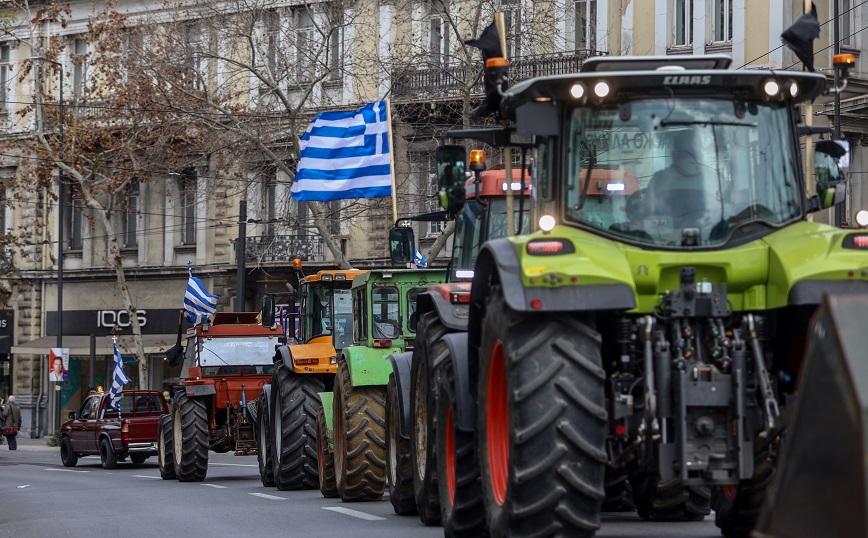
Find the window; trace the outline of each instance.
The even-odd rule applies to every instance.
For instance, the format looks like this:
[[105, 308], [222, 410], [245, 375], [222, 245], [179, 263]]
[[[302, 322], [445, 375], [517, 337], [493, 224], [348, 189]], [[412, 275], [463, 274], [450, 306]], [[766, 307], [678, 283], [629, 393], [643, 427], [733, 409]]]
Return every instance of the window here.
[[195, 170], [187, 169], [182, 174], [180, 187], [181, 193], [181, 202], [182, 232], [181, 245], [192, 245], [196, 243], [196, 227], [197, 178]]
[[575, 30], [575, 51], [581, 51], [594, 52], [596, 49], [597, 0], [577, 0], [574, 2]]
[[506, 42], [507, 49], [506, 54], [509, 59], [518, 58], [521, 54], [522, 47], [521, 38], [522, 31], [521, 16], [521, 7], [520, 0], [500, 0], [500, 8], [503, 12], [507, 35]]
[[674, 24], [673, 28], [674, 32], [673, 41], [673, 46], [685, 46], [692, 45], [693, 41], [693, 17], [692, 0], [675, 0], [674, 19]]
[[8, 87], [12, 79], [11, 75], [10, 54], [10, 45], [0, 45], [0, 107], [4, 111], [8, 110], [9, 92], [9, 88]]
[[[427, 198], [428, 202], [428, 212], [434, 212], [442, 209], [439, 204], [439, 197], [438, 195], [439, 189], [436, 170], [436, 163], [434, 157], [429, 157], [427, 161], [428, 165], [427, 173], [429, 194]], [[445, 226], [445, 221], [439, 222], [427, 222], [428, 229], [427, 232], [430, 235], [439, 235], [443, 230]]]
[[100, 396], [91, 396], [83, 403], [80, 409], [78, 418], [83, 420], [86, 419], [96, 418], [95, 416], [100, 398]]
[[429, 41], [428, 48], [432, 64], [437, 65], [443, 65], [447, 63], [449, 51], [449, 35], [447, 23], [446, 12], [448, 9], [448, 4], [440, 0], [432, 0], [429, 9]]
[[83, 247], [83, 225], [84, 203], [79, 192], [73, 191], [71, 199], [68, 200], [67, 193], [68, 187], [64, 184], [64, 194], [60, 199], [60, 203], [66, 203], [64, 219], [67, 227], [66, 234], [68, 250], [81, 250]]
[[276, 79], [277, 59], [279, 40], [280, 22], [280, 18], [278, 13], [274, 11], [269, 11], [264, 13], [264, 17], [266, 36], [266, 59], [268, 70], [272, 78]]
[[297, 74], [298, 82], [310, 82], [314, 80], [315, 73], [314, 56], [316, 52], [315, 31], [312, 15], [312, 8], [306, 6], [297, 11], [297, 45], [296, 49], [297, 59]]
[[86, 79], [87, 59], [87, 43], [81, 39], [74, 39], [72, 54], [73, 68], [73, 95], [75, 102], [79, 101], [84, 91], [84, 87]]
[[842, 0], [840, 4], [839, 13], [839, 27], [840, 45], [854, 47], [856, 46], [855, 34], [856, 30], [855, 21], [855, 14], [856, 8], [853, 0]]
[[273, 171], [270, 173], [266, 173], [263, 178], [261, 185], [262, 191], [260, 212], [261, 218], [265, 223], [264, 230], [264, 235], [268, 237], [275, 237], [275, 223], [277, 219], [276, 210], [276, 191], [277, 181]]
[[366, 287], [360, 287], [353, 290], [353, 308], [354, 342], [365, 342], [367, 339], [367, 312]]
[[187, 66], [190, 71], [191, 83], [193, 87], [200, 90], [204, 89], [205, 74], [203, 70], [204, 64], [203, 54], [204, 40], [201, 29], [198, 25], [193, 24], [186, 27], [186, 48]]
[[407, 311], [408, 315], [407, 322], [407, 327], [409, 331], [416, 333], [418, 321], [416, 313], [418, 296], [426, 291], [426, 288], [412, 288], [407, 293]]
[[123, 220], [122, 223], [122, 247], [129, 248], [137, 246], [137, 225], [140, 187], [138, 183], [133, 183], [121, 194], [122, 198], [120, 206]]
[[732, 21], [733, 13], [732, 0], [714, 0], [713, 8], [714, 10], [713, 14], [714, 38], [715, 42], [732, 42]]
[[330, 26], [330, 32], [328, 38], [327, 65], [330, 80], [341, 80], [342, 53], [343, 45], [343, 12], [335, 6], [332, 9], [329, 20]]
[[399, 305], [400, 295], [397, 287], [390, 286], [382, 287], [379, 286], [372, 289], [372, 334], [375, 339], [391, 339], [400, 338], [402, 333], [399, 310]]

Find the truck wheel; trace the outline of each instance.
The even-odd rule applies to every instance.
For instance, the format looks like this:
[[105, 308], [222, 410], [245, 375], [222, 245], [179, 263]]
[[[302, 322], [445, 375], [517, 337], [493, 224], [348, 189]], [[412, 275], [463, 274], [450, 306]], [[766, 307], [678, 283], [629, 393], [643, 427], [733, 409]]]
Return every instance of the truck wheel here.
[[117, 456], [107, 438], [103, 438], [100, 443], [100, 456], [102, 467], [105, 469], [113, 469], [117, 467], [118, 460]]
[[334, 455], [328, 444], [327, 433], [324, 410], [320, 408], [317, 413], [317, 445], [319, 472], [320, 490], [324, 498], [335, 498], [339, 496], [336, 484], [334, 461]]
[[453, 372], [451, 364], [445, 362], [440, 368], [438, 377], [437, 410], [436, 423], [437, 459], [441, 513], [441, 519], [445, 535], [452, 538], [487, 536], [485, 513], [482, 501], [479, 466], [476, 456], [476, 441], [474, 433], [457, 430], [457, 409], [454, 394], [455, 389]]
[[604, 494], [606, 412], [604, 406], [605, 372], [601, 366], [601, 337], [591, 326], [568, 314], [521, 313], [510, 310], [498, 287], [494, 286], [486, 306], [481, 335], [477, 424], [482, 485], [488, 528], [493, 536], [523, 536], [558, 535], [591, 538], [599, 527], [600, 512]]
[[434, 372], [432, 347], [449, 331], [441, 322], [436, 312], [429, 312], [421, 316], [418, 326], [416, 345], [413, 351], [411, 367], [411, 388], [410, 397], [412, 429], [411, 436], [414, 494], [418, 513], [422, 522], [427, 525], [440, 525], [439, 492], [436, 471], [436, 387], [433, 382]]
[[400, 423], [401, 411], [397, 394], [397, 384], [394, 374], [390, 374], [386, 392], [386, 413], [387, 417], [386, 426], [387, 455], [386, 462], [389, 498], [396, 514], [401, 515], [411, 515], [416, 513], [413, 484], [413, 468], [411, 458], [411, 445], [409, 437], [400, 436]]
[[767, 440], [755, 439], [755, 451], [754, 474], [750, 479], [742, 481], [739, 485], [714, 488], [712, 502], [715, 512], [715, 525], [721, 529], [721, 535], [732, 538], [747, 538], [756, 525], [766, 490], [772, 481], [775, 473], [774, 461], [769, 452], [769, 444]]
[[145, 462], [148, 458], [148, 456], [144, 454], [131, 454], [130, 457], [131, 462], [135, 464], [141, 464]]
[[641, 475], [631, 477], [633, 497], [639, 516], [645, 520], [666, 521], [702, 521], [710, 512], [710, 503], [711, 491], [709, 487], [699, 486], [685, 486], [680, 478], [673, 479], [668, 481], [659, 480], [656, 475]]
[[185, 391], [178, 391], [175, 395], [173, 415], [173, 426], [174, 440], [173, 450], [175, 469], [178, 480], [182, 482], [201, 481], [205, 479], [207, 473], [209, 444], [209, 427], [207, 411], [203, 400], [196, 398], [190, 398]]
[[75, 467], [78, 460], [78, 454], [73, 451], [71, 442], [68, 437], [63, 437], [60, 446], [60, 454], [62, 463], [66, 467]]
[[384, 493], [386, 448], [385, 437], [385, 396], [383, 388], [379, 386], [354, 387], [351, 382], [349, 370], [345, 360], [340, 360], [334, 386], [334, 457], [336, 485], [342, 501], [366, 501], [379, 500]]
[[161, 478], [165, 480], [174, 480], [178, 477], [175, 472], [174, 457], [173, 418], [171, 414], [165, 414], [160, 416], [158, 424], [158, 459]]
[[299, 375], [292, 372], [279, 361], [275, 364], [272, 385], [274, 408], [271, 416], [274, 420], [269, 423], [272, 439], [272, 450], [275, 484], [279, 490], [315, 489], [319, 487], [318, 467], [315, 442], [316, 436], [316, 412], [320, 404], [318, 393], [325, 390], [322, 380], [312, 375]]
[[275, 487], [273, 464], [268, 427], [268, 407], [264, 391], [257, 399], [257, 404], [259, 412], [255, 431], [257, 450], [257, 456], [261, 483], [266, 487]]

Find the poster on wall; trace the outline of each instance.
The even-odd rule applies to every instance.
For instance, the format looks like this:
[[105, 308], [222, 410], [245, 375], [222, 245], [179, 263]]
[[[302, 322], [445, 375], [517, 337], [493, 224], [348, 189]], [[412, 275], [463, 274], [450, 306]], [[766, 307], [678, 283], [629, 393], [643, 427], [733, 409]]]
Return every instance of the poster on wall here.
[[69, 359], [69, 348], [50, 348], [49, 359], [49, 382], [64, 382], [68, 381]]

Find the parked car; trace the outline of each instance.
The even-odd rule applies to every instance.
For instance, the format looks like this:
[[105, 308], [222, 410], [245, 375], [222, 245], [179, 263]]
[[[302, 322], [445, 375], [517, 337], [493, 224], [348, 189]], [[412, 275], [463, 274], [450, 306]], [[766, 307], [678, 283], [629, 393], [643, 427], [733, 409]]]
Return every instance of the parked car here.
[[118, 411], [110, 406], [109, 393], [96, 391], [88, 396], [78, 412], [71, 412], [68, 419], [61, 428], [60, 452], [63, 466], [74, 467], [81, 456], [99, 455], [103, 468], [110, 469], [128, 458], [134, 463], [143, 463], [147, 458], [158, 454], [158, 425], [160, 416], [169, 412], [167, 403], [162, 393], [155, 390], [129, 390], [123, 392]]

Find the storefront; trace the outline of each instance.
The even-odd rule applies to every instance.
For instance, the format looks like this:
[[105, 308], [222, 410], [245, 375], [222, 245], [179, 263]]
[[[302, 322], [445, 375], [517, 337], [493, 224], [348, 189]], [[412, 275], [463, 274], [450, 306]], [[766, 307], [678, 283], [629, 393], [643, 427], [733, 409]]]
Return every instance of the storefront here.
[[13, 335], [14, 321], [14, 310], [0, 310], [0, 398], [6, 399], [12, 392], [12, 377], [13, 373], [11, 355], [11, 347]]

